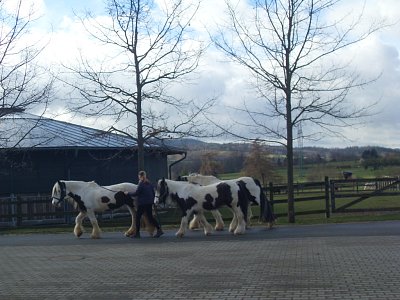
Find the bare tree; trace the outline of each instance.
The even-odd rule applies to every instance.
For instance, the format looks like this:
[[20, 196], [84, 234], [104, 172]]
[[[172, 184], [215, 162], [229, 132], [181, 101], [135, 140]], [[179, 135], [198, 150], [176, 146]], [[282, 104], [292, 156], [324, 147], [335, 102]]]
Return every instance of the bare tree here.
[[[114, 123], [109, 129], [128, 135], [137, 141], [138, 151], [138, 169], [144, 168], [144, 145], [155, 138], [160, 139], [186, 135], [199, 136], [205, 133], [196, 119], [202, 111], [207, 110], [212, 104], [212, 100], [202, 102], [179, 98], [172, 87], [181, 84], [186, 75], [192, 74], [198, 66], [200, 58], [205, 48], [202, 43], [193, 39], [190, 29], [190, 23], [199, 8], [182, 0], [158, 2], [151, 0], [108, 0], [107, 11], [111, 21], [98, 20], [89, 13], [81, 21], [90, 35], [109, 49], [109, 54], [100, 65], [82, 56], [79, 68], [68, 68], [79, 74], [79, 83], [73, 84], [83, 98], [75, 109], [89, 115], [100, 116], [107, 115], [113, 117]], [[129, 125], [121, 128], [123, 119], [130, 119]]]
[[[11, 114], [29, 109], [34, 109], [39, 108], [44, 113], [48, 104], [53, 83], [53, 79], [48, 77], [46, 70], [37, 64], [37, 60], [43, 49], [37, 47], [39, 41], [30, 41], [27, 39], [30, 27], [35, 20], [33, 6], [26, 12], [22, 12], [24, 0], [15, 1], [13, 12], [10, 7], [5, 5], [5, 1], [0, 0], [0, 121]], [[23, 134], [19, 135], [15, 134], [21, 130], [15, 127], [11, 128], [9, 127], [1, 129], [0, 134], [0, 142], [7, 141], [6, 147], [14, 147], [18, 145], [24, 137], [35, 125], [33, 124], [31, 128], [23, 128]], [[10, 135], [13, 135], [12, 144], [10, 144]]]
[[[230, 58], [250, 71], [254, 77], [253, 83], [262, 102], [252, 106], [246, 102], [240, 110], [248, 116], [242, 123], [259, 141], [278, 143], [284, 145], [287, 151], [288, 209], [288, 218], [291, 223], [295, 221], [294, 207], [293, 172], [293, 153], [294, 129], [299, 124], [306, 128], [320, 128], [303, 136], [305, 138], [316, 138], [315, 134], [323, 132], [340, 135], [338, 128], [353, 124], [362, 117], [371, 113], [371, 105], [362, 104], [357, 108], [353, 102], [350, 106], [348, 100], [349, 91], [373, 81], [360, 78], [355, 71], [349, 70], [349, 61], [341, 63], [338, 59], [345, 49], [365, 39], [384, 25], [370, 21], [368, 29], [359, 28], [362, 20], [363, 11], [358, 9], [358, 14], [353, 12], [343, 13], [341, 18], [328, 23], [324, 17], [342, 0], [255, 0], [251, 2], [252, 9], [248, 11], [239, 10], [231, 1], [226, 1], [229, 20], [228, 25], [220, 30], [219, 34], [213, 37], [216, 46]], [[234, 132], [227, 130], [232, 134], [242, 138], [250, 138]]]
[[274, 171], [274, 167], [271, 160], [268, 156], [269, 154], [258, 141], [253, 141], [252, 146], [245, 160], [243, 169], [240, 171], [246, 176], [250, 176], [256, 178], [262, 182], [263, 186], [267, 186], [267, 179], [273, 180], [271, 179], [275, 177]]

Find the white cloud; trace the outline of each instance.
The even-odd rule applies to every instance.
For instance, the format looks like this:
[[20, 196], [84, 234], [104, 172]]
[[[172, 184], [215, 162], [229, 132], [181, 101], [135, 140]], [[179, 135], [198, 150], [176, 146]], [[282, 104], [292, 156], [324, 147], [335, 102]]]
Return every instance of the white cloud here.
[[[380, 113], [371, 117], [363, 127], [347, 128], [342, 131], [351, 141], [341, 141], [331, 138], [318, 142], [317, 145], [347, 146], [356, 145], [377, 145], [393, 147], [400, 147], [397, 136], [400, 129], [397, 110], [400, 96], [400, 63], [399, 59], [400, 43], [400, 22], [395, 23], [400, 17], [400, 0], [387, 0], [383, 1], [367, 0], [364, 14], [364, 20], [377, 20], [382, 19], [394, 24], [375, 34], [358, 45], [350, 49], [344, 54], [346, 58], [350, 58], [360, 74], [369, 78], [381, 73], [381, 77], [371, 85], [353, 92], [351, 96], [351, 101], [370, 103], [378, 100], [377, 109]], [[36, 37], [43, 33], [47, 23], [46, 37], [41, 39], [50, 41], [44, 55], [45, 63], [51, 63], [55, 68], [61, 63], [75, 63], [80, 49], [93, 58], [102, 58], [107, 54], [107, 50], [101, 48], [88, 37], [80, 22], [73, 14], [72, 10], [81, 11], [86, 7], [93, 8], [98, 13], [103, 11], [103, 1], [35, 0], [30, 0], [26, 3], [34, 3], [39, 13], [45, 17], [36, 33]], [[245, 70], [231, 63], [227, 63], [225, 57], [211, 46], [206, 53], [198, 73], [191, 85], [185, 87], [179, 86], [174, 91], [188, 99], [203, 99], [216, 95], [220, 96], [219, 103], [214, 112], [222, 122], [229, 122], [229, 115], [224, 111], [225, 107], [243, 103], [243, 99], [248, 99], [252, 97], [247, 84], [248, 74]], [[217, 24], [223, 23], [225, 7], [223, 0], [203, 0], [201, 8], [191, 26], [199, 38], [204, 40], [208, 39], [208, 30], [212, 32], [217, 29]], [[348, 8], [357, 13], [362, 6], [363, 0], [343, 1], [341, 6], [330, 14], [329, 18], [338, 19]], [[233, 0], [242, 7], [246, 6], [246, 1]], [[55, 110], [60, 112], [63, 110], [55, 107]], [[8, 4], [16, 1], [8, 0]], [[98, 14], [99, 18], [105, 17]]]

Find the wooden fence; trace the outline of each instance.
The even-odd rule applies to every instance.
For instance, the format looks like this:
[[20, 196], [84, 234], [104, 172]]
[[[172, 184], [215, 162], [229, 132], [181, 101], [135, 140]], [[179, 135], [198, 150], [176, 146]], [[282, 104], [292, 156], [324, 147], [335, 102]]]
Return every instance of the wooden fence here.
[[[36, 194], [38, 195], [20, 195], [0, 196], [0, 227], [22, 227], [42, 225], [43, 226], [48, 226], [60, 224], [70, 224], [74, 223], [77, 212], [67, 201], [64, 201], [62, 207], [58, 208], [54, 207], [51, 202], [51, 195]], [[120, 210], [114, 211], [110, 211], [97, 215], [98, 219], [102, 221], [112, 220], [116, 219], [129, 217], [129, 223], [130, 221], [130, 215], [128, 209], [121, 208]]]
[[[317, 214], [324, 213], [328, 219], [332, 213], [362, 212], [383, 211], [400, 211], [400, 186], [399, 177], [391, 177], [367, 179], [330, 180], [326, 177], [324, 182], [310, 182], [294, 184], [295, 194], [295, 215], [302, 215]], [[287, 215], [287, 185], [274, 185], [271, 182], [266, 190], [277, 217]], [[277, 212], [276, 206], [281, 206]]]
[[[295, 215], [324, 214], [329, 218], [330, 216], [330, 204], [329, 197], [330, 195], [329, 190], [330, 186], [328, 177], [326, 177], [324, 182], [310, 182], [298, 183], [294, 185], [295, 199]], [[268, 188], [265, 189], [274, 212], [277, 217], [287, 215], [287, 185], [275, 185], [270, 181]], [[277, 205], [284, 209], [277, 210]], [[304, 205], [305, 203], [309, 203], [309, 205]]]
[[[330, 185], [330, 194], [331, 208], [333, 213], [340, 212], [357, 212], [380, 211], [400, 210], [400, 186], [399, 177], [387, 177], [383, 178], [376, 178], [372, 180], [361, 179], [347, 180], [331, 180]], [[380, 201], [376, 201], [377, 198]]]
[[[334, 180], [327, 178], [322, 182], [308, 182], [295, 184], [295, 215], [325, 214], [328, 219], [334, 213], [381, 211], [390, 211], [395, 210], [400, 211], [400, 186], [399, 177], [391, 178]], [[0, 227], [20, 227], [38, 225], [48, 226], [58, 224], [72, 224], [77, 213], [72, 206], [65, 202], [63, 207], [55, 208], [51, 203], [51, 195], [18, 195], [0, 196]], [[270, 201], [275, 214], [281, 216], [287, 216], [287, 186], [270, 184], [264, 189]], [[108, 212], [98, 215], [99, 220], [105, 222], [126, 219], [130, 223], [129, 212], [125, 209], [112, 212]], [[180, 215], [176, 210], [160, 210], [160, 216], [165, 220], [178, 223]]]

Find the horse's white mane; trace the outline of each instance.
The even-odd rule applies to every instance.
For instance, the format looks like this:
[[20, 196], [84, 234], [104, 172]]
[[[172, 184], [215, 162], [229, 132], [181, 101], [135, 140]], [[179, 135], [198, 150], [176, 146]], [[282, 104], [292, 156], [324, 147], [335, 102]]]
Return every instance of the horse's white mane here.
[[222, 181], [221, 180], [214, 176], [210, 175], [204, 175], [196, 173], [190, 173], [189, 175], [185, 176], [188, 182], [195, 184], [203, 185], [207, 185], [215, 183]]

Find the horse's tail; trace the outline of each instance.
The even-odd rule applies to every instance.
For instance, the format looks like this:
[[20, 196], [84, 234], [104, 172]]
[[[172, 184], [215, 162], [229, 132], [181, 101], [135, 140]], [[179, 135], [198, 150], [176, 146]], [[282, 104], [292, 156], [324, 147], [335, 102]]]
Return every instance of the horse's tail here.
[[261, 185], [260, 181], [254, 178], [254, 180], [256, 184], [260, 189], [260, 217], [261, 221], [265, 221], [265, 222], [269, 223], [269, 226], [272, 227], [272, 225], [276, 219], [275, 215], [273, 213], [271, 205], [265, 194]]
[[238, 194], [239, 202], [239, 206], [244, 216], [244, 219], [247, 224], [247, 216], [248, 212], [249, 200], [247, 196], [244, 191], [245, 191], [246, 187], [244, 182], [243, 181], [239, 181], [237, 182], [239, 189]]

